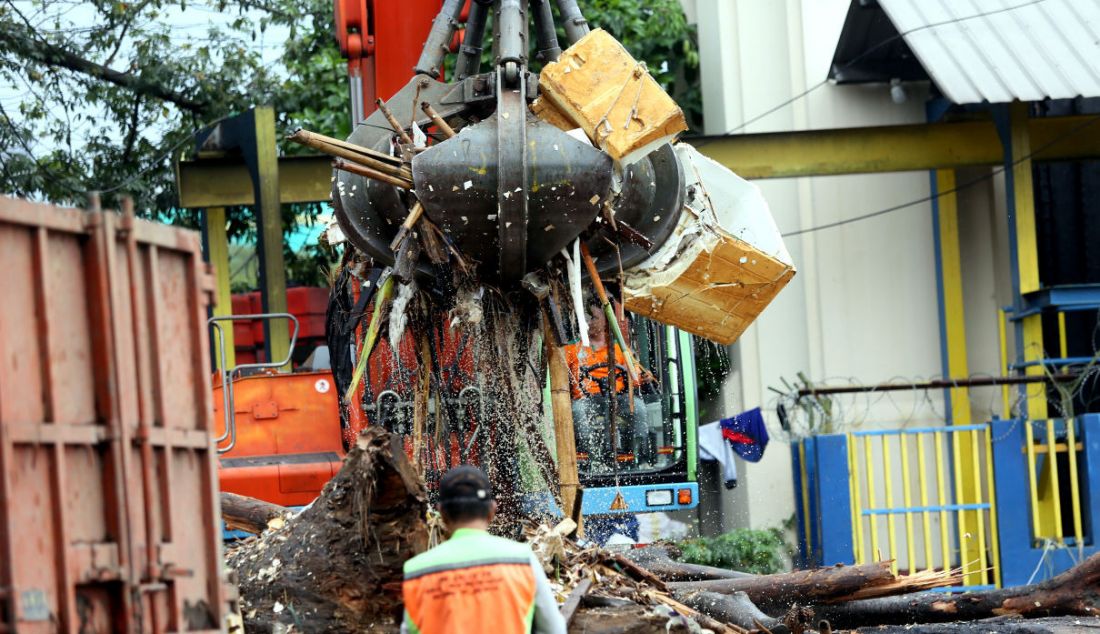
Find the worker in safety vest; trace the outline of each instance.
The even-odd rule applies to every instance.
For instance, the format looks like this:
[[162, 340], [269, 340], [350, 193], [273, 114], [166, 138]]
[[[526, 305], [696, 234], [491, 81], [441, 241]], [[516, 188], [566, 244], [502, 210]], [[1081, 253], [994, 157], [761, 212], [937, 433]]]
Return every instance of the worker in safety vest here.
[[[588, 299], [588, 331], [590, 346], [586, 347], [580, 342], [566, 346], [565, 353], [570, 373], [570, 382], [573, 401], [572, 406], [578, 452], [583, 459], [580, 465], [583, 471], [594, 474], [607, 474], [615, 472], [610, 425], [608, 419], [610, 391], [615, 393], [619, 436], [616, 446], [620, 455], [629, 455], [646, 436], [647, 428], [645, 404], [636, 391], [632, 403], [628, 396], [625, 372], [614, 372], [614, 387], [609, 382], [610, 369], [606, 366], [594, 367], [608, 362], [609, 341], [613, 336], [598, 298], [593, 296]], [[625, 366], [625, 357], [621, 348], [613, 344], [614, 365]], [[627, 324], [620, 323], [620, 329], [625, 333], [629, 328]], [[608, 395], [601, 391], [600, 382], [604, 382]]]
[[487, 529], [497, 509], [488, 478], [479, 468], [463, 464], [448, 471], [439, 483], [439, 509], [450, 535], [448, 541], [405, 562], [403, 591], [405, 610], [402, 632], [427, 634], [489, 632], [504, 634], [537, 633], [566, 633], [566, 627], [542, 567], [528, 546], [488, 534]]

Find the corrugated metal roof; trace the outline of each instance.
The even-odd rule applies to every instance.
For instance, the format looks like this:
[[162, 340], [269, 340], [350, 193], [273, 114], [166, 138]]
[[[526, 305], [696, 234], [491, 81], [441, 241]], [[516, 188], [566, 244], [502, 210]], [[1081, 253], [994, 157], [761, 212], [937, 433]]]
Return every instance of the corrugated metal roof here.
[[949, 99], [958, 104], [983, 102], [1036, 101], [1046, 98], [1100, 97], [1100, 0], [877, 0], [931, 77]]

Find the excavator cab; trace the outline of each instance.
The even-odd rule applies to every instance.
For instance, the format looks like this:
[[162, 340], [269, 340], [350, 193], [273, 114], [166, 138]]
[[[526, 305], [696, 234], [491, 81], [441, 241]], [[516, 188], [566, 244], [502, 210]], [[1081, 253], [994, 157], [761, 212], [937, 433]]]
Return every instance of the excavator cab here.
[[[691, 336], [643, 317], [627, 314], [632, 351], [643, 368], [642, 380], [628, 387], [628, 369], [623, 365], [605, 361], [588, 365], [580, 364], [575, 379], [580, 384], [588, 383], [598, 385], [598, 392], [574, 389], [573, 411], [581, 482], [588, 490], [606, 487], [630, 487], [690, 481], [689, 471], [694, 471], [696, 415], [695, 382]], [[601, 513], [617, 509], [590, 509], [586, 503], [584, 513]], [[681, 496], [688, 505], [694, 504], [695, 494]], [[634, 512], [646, 509], [645, 501], [639, 498], [642, 508], [633, 507]]]

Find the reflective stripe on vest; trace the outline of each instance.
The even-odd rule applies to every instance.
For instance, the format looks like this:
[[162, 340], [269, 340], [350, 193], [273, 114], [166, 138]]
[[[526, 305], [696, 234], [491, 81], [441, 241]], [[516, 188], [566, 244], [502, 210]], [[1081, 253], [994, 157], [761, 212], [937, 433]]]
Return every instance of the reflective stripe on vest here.
[[531, 553], [527, 546], [489, 535], [485, 532], [460, 529], [450, 540], [406, 563], [403, 590], [406, 611], [415, 630], [426, 634], [491, 631], [505, 634], [530, 632], [533, 617], [536, 582], [531, 563]]

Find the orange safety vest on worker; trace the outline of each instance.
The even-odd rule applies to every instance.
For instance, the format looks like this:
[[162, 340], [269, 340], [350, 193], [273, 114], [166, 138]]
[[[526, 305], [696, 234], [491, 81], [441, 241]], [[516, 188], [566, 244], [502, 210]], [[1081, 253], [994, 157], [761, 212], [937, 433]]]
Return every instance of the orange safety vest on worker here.
[[[575, 400], [589, 396], [600, 394], [599, 383], [595, 380], [608, 378], [609, 370], [607, 366], [592, 369], [582, 378], [580, 368], [606, 363], [608, 359], [607, 346], [591, 347], [584, 347], [580, 342], [565, 347], [565, 352], [570, 373], [572, 398]], [[614, 345], [615, 364], [625, 366], [625, 358], [620, 346]], [[616, 394], [626, 389], [623, 373], [616, 373]]]
[[401, 632], [427, 634], [478, 632], [492, 632], [502, 634], [564, 634], [565, 627], [542, 567], [528, 546], [488, 534], [481, 530], [460, 528], [446, 542], [406, 562], [403, 589], [406, 614]]

